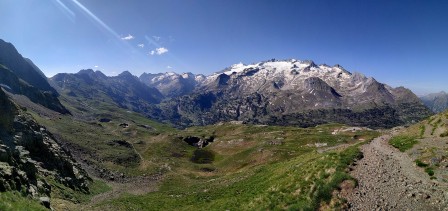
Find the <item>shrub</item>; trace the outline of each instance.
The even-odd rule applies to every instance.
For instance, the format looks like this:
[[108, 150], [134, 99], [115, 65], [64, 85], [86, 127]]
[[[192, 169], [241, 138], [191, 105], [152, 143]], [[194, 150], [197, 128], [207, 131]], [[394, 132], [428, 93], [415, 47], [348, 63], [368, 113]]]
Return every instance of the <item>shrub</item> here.
[[429, 176], [433, 176], [434, 175], [434, 171], [433, 168], [429, 167], [428, 167], [424, 169], [426, 170], [425, 171]]
[[448, 131], [446, 131], [442, 133], [441, 132], [440, 137], [447, 137], [448, 135]]
[[417, 159], [418, 160], [415, 160], [417, 166], [422, 167], [426, 167], [429, 165], [425, 163]]

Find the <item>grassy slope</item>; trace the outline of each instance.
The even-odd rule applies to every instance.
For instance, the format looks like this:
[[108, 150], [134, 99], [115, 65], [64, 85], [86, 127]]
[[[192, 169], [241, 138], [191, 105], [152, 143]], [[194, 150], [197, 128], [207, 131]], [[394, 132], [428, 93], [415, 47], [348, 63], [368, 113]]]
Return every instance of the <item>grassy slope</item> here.
[[48, 210], [37, 201], [38, 200], [31, 199], [27, 197], [22, 196], [19, 192], [14, 191], [12, 192], [0, 192], [0, 210], [5, 211], [27, 211], [31, 210], [38, 211], [43, 211]]
[[[320, 206], [323, 200], [327, 204], [332, 197], [332, 192], [342, 180], [350, 178], [345, 172], [346, 167], [359, 153], [356, 147], [318, 154], [315, 143], [325, 143], [329, 147], [344, 144], [353, 145], [377, 136], [377, 132], [372, 131], [342, 132], [336, 135], [330, 134], [336, 129], [342, 128], [342, 125], [326, 125], [313, 128], [238, 125], [228, 124], [189, 128], [185, 130], [177, 130], [147, 119], [141, 115], [118, 108], [110, 100], [98, 101], [87, 99], [78, 99], [63, 95], [62, 102], [75, 116], [60, 116], [56, 118], [46, 118], [34, 113], [35, 118], [50, 131], [77, 150], [84, 160], [112, 171], [121, 172], [129, 176], [149, 175], [162, 172], [164, 177], [157, 192], [137, 196], [125, 194], [120, 197], [98, 204], [96, 208], [102, 210], [182, 209], [186, 210], [223, 209], [281, 209], [292, 208], [314, 209]], [[183, 142], [182, 136], [215, 137], [215, 141], [204, 149], [215, 157], [212, 163], [201, 164], [192, 162], [192, 157], [198, 149]], [[56, 189], [54, 197], [60, 197], [83, 203], [91, 196], [82, 196], [69, 190]], [[124, 140], [132, 144], [132, 148], [110, 145], [111, 140]], [[330, 206], [337, 207], [341, 200], [333, 199]], [[108, 118], [113, 121], [105, 123], [98, 122], [102, 118]], [[118, 125], [122, 123], [130, 124], [126, 129]], [[132, 159], [137, 155], [140, 159], [136, 161]], [[150, 126], [145, 128], [140, 125]], [[105, 191], [105, 187], [99, 189]]]
[[[34, 113], [33, 115], [36, 120], [47, 127], [48, 130], [80, 152], [85, 160], [101, 167], [131, 175], [139, 175], [143, 172], [154, 171], [155, 166], [147, 166], [142, 170], [138, 153], [142, 147], [142, 143], [161, 134], [168, 134], [176, 129], [150, 120], [136, 113], [119, 108], [108, 102], [101, 102], [82, 99], [71, 102], [73, 99], [64, 98], [62, 102], [68, 109], [74, 113], [74, 116], [61, 116], [58, 118], [44, 118]], [[132, 149], [122, 146], [118, 146], [111, 143], [114, 140], [124, 140], [132, 144]], [[109, 122], [99, 122], [103, 117], [112, 120]], [[119, 125], [123, 123], [129, 124], [126, 128]]]
[[[360, 153], [355, 146], [339, 152], [317, 153], [314, 143], [326, 143], [331, 146], [347, 143], [354, 144], [359, 142], [354, 136], [370, 139], [379, 134], [372, 131], [365, 131], [353, 133], [349, 132], [337, 135], [331, 135], [333, 129], [342, 127], [338, 125], [328, 125], [315, 128], [303, 129], [291, 127], [263, 127], [227, 124], [219, 126], [196, 127], [182, 131], [177, 135], [193, 135], [206, 136], [215, 135], [217, 140], [205, 149], [215, 154], [215, 160], [210, 164], [195, 164], [190, 161], [194, 147], [183, 148], [183, 157], [171, 158], [170, 169], [158, 192], [151, 193], [141, 196], [125, 195], [118, 199], [104, 202], [99, 209], [120, 210], [137, 210], [146, 209], [150, 210], [177, 209], [189, 210], [254, 209], [275, 209], [294, 208], [313, 209], [319, 207], [322, 201], [328, 202], [332, 197], [331, 193], [344, 179], [349, 179], [349, 175], [345, 173], [345, 168]], [[147, 153], [145, 159], [150, 159], [153, 153]]]
[[448, 137], [445, 136], [448, 134], [448, 112], [444, 112], [433, 116], [427, 119], [409, 127], [399, 132], [401, 133], [391, 140], [391, 145], [410, 155], [415, 161], [417, 166], [422, 167], [428, 174], [431, 178], [443, 183], [448, 183], [448, 173], [442, 168], [448, 164], [448, 148], [445, 143], [448, 143]]

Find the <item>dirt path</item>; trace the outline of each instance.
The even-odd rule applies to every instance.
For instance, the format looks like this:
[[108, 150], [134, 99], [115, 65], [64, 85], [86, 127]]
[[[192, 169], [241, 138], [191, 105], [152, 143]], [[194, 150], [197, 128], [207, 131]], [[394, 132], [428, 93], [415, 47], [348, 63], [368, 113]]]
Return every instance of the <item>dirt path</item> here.
[[444, 184], [440, 184], [434, 181], [430, 180], [429, 176], [424, 172], [422, 168], [417, 167], [409, 156], [392, 147], [387, 143], [390, 138], [388, 134], [375, 139], [371, 142], [362, 146], [361, 150], [364, 154], [364, 158], [356, 162], [352, 168], [351, 175], [358, 180], [358, 186], [344, 197], [348, 200], [349, 210], [448, 210], [448, 187]]

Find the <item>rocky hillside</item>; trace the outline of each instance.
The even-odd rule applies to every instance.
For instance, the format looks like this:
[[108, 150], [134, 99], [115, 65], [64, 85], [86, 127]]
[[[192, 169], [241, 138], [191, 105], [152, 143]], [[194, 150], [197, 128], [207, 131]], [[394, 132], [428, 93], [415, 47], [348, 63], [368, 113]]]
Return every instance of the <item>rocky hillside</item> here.
[[310, 61], [288, 60], [283, 61], [272, 60], [249, 65], [237, 64], [222, 71], [207, 77], [195, 90], [192, 94], [180, 97], [161, 104], [164, 117], [184, 126], [212, 124], [221, 121], [237, 120], [255, 123], [268, 124], [308, 126], [332, 122], [374, 127], [391, 127], [420, 120], [432, 114], [411, 91], [402, 87], [394, 88], [367, 77], [359, 73], [351, 73], [340, 66], [317, 65]]
[[199, 84], [205, 80], [205, 76], [200, 74], [199, 75], [195, 75], [191, 73], [187, 73], [179, 74], [171, 72], [161, 73], [155, 74], [147, 73], [143, 73], [139, 78], [142, 82], [151, 87], [157, 88], [164, 96], [169, 98], [181, 96], [191, 93]]
[[0, 124], [0, 192], [11, 191], [17, 191], [32, 198], [39, 199], [43, 205], [50, 208], [50, 197], [53, 185], [59, 184], [73, 190], [88, 193], [89, 191], [88, 185], [91, 180], [86, 173], [73, 159], [68, 152], [64, 150], [47, 130], [42, 126], [36, 123], [30, 115], [17, 108], [15, 104], [9, 100], [8, 96], [0, 88], [0, 113], [2, 114]]
[[34, 102], [61, 113], [68, 113], [68, 111], [58, 100], [58, 94], [55, 89], [51, 87], [42, 71], [33, 64], [31, 60], [23, 57], [17, 51], [13, 45], [0, 39], [0, 86], [4, 88], [9, 92], [27, 96], [30, 100]]
[[443, 92], [429, 94], [421, 97], [420, 98], [425, 105], [434, 112], [437, 113], [439, 113], [445, 111], [447, 108], [448, 110], [448, 95], [447, 93], [442, 91]]

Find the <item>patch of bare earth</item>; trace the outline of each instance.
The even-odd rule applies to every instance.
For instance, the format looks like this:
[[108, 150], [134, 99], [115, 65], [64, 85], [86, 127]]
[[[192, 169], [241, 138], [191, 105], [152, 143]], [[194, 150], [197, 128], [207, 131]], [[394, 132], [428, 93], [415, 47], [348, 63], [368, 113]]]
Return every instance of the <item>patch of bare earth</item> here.
[[352, 190], [341, 192], [340, 197], [347, 199], [348, 210], [448, 210], [448, 189], [447, 184], [441, 183], [430, 179], [423, 169], [416, 166], [414, 160], [404, 153], [388, 145], [389, 135], [385, 135], [375, 139], [369, 143], [362, 146], [361, 151], [363, 152], [364, 158], [356, 162], [350, 169], [350, 174], [358, 180], [358, 186]]

